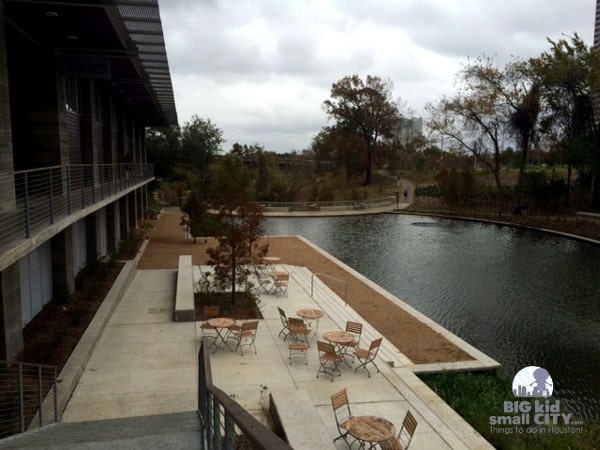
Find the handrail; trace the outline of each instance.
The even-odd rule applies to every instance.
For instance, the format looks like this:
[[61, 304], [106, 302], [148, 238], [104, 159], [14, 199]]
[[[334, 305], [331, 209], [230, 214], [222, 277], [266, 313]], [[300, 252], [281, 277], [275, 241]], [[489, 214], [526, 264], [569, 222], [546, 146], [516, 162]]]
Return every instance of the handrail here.
[[344, 210], [361, 209], [367, 209], [380, 206], [388, 205], [392, 205], [396, 203], [396, 198], [392, 196], [387, 196], [382, 198], [358, 200], [326, 201], [304, 202], [290, 202], [262, 201], [258, 202], [265, 211], [269, 211], [271, 209], [280, 209], [285, 208], [289, 210], [300, 211], [311, 211], [323, 209], [326, 210], [346, 209]]
[[[27, 430], [30, 425], [34, 425], [32, 419], [37, 416], [38, 427], [42, 427], [49, 421], [58, 422], [57, 379], [57, 366], [14, 361], [8, 361], [0, 360], [0, 438], [7, 437]], [[49, 414], [44, 411], [43, 407], [45, 403], [44, 399], [49, 392], [52, 396], [53, 411]]]
[[[266, 427], [228, 395], [213, 384], [209, 347], [202, 339], [198, 357], [199, 368], [198, 373], [198, 412], [201, 420], [203, 448], [218, 450], [222, 449], [233, 450], [239, 448], [251, 448], [261, 450], [294, 450], [285, 441]], [[247, 441], [247, 445], [239, 445], [246, 443], [242, 441]]]
[[347, 306], [347, 300], [348, 288], [347, 284], [344, 280], [338, 279], [327, 274], [323, 273], [316, 272], [311, 275], [311, 298], [313, 297], [314, 283], [314, 277], [317, 275], [325, 277], [344, 284], [345, 289], [344, 298], [345, 306]]
[[0, 208], [0, 258], [10, 249], [22, 243], [81, 210], [92, 207], [103, 201], [124, 195], [141, 184], [150, 182], [154, 178], [153, 165], [148, 163], [120, 164], [86, 164], [55, 166], [19, 171], [15, 171], [11, 174], [5, 174], [1, 177], [0, 192], [1, 203]]

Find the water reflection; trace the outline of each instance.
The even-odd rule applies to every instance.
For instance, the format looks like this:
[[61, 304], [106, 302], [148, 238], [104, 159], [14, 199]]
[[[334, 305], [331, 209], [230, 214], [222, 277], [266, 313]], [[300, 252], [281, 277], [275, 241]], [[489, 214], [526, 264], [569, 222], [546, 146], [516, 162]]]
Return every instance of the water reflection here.
[[302, 235], [384, 288], [497, 360], [503, 365], [503, 370], [511, 377], [523, 367], [533, 365], [547, 368], [555, 383], [554, 396], [560, 398], [571, 411], [582, 418], [600, 415], [600, 309], [600, 247], [543, 233], [467, 222], [397, 215], [293, 219], [286, 218], [267, 219], [267, 230], [272, 235]]

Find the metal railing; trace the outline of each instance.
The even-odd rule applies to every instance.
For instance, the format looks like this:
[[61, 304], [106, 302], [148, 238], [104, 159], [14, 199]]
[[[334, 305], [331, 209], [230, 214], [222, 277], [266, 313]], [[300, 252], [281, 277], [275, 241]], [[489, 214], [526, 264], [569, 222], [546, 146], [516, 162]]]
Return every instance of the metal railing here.
[[344, 280], [338, 279], [329, 275], [322, 273], [313, 273], [311, 276], [311, 295], [310, 293], [311, 298], [313, 297], [314, 289], [314, 278], [315, 276], [328, 278], [332, 280], [343, 284], [344, 286], [344, 298], [345, 306], [347, 306], [348, 287], [346, 282]]
[[199, 352], [198, 409], [201, 422], [202, 434], [202, 448], [208, 450], [242, 450], [246, 449], [269, 450], [292, 450], [291, 446], [265, 426], [223, 391], [213, 384], [209, 348], [202, 340]]
[[258, 202], [265, 211], [335, 211], [362, 210], [394, 205], [396, 204], [396, 197], [389, 196], [377, 199], [370, 199], [351, 201], [327, 201], [305, 202]]
[[[26, 431], [28, 427], [36, 423], [40, 426], [58, 422], [57, 385], [57, 366], [52, 366], [18, 362], [0, 361], [0, 439]], [[52, 411], [45, 411], [44, 406], [52, 405]]]
[[[0, 178], [0, 198], [2, 202], [0, 207], [0, 255], [19, 242], [32, 236], [63, 218], [126, 190], [140, 183], [153, 180], [153, 164], [132, 164], [64, 165], [14, 172], [14, 184], [8, 183]], [[7, 184], [12, 189], [8, 192]]]

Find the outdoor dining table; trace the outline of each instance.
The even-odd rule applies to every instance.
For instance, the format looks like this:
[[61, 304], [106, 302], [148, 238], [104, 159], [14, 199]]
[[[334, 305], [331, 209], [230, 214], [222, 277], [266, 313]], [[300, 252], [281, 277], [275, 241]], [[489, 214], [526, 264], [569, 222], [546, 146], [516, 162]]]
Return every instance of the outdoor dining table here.
[[331, 331], [323, 333], [323, 337], [324, 339], [334, 344], [337, 354], [343, 356], [347, 366], [350, 367], [350, 365], [345, 358], [345, 347], [349, 344], [354, 340], [354, 336], [352, 334], [342, 331]]
[[280, 257], [274, 256], [266, 256], [262, 258], [264, 263], [266, 264], [271, 271], [275, 271], [275, 264], [280, 263], [278, 262], [282, 259]]
[[[315, 335], [317, 334], [319, 321], [324, 315], [323, 311], [316, 309], [299, 309], [296, 313], [297, 316], [305, 320], [309, 329], [313, 331]], [[315, 327], [313, 330], [313, 322], [317, 322]]]
[[355, 416], [351, 417], [345, 422], [344, 427], [352, 436], [362, 442], [371, 444], [369, 448], [373, 448], [379, 443], [394, 437], [396, 433], [396, 429], [393, 423], [386, 419], [381, 417], [369, 415], [362, 416]]
[[217, 334], [217, 336], [214, 341], [208, 349], [214, 347], [214, 352], [216, 352], [221, 342], [225, 345], [229, 350], [231, 350], [227, 344], [226, 335], [230, 328], [235, 325], [236, 321], [234, 319], [228, 318], [218, 317], [220, 318], [213, 318], [206, 321], [210, 326], [214, 327]]

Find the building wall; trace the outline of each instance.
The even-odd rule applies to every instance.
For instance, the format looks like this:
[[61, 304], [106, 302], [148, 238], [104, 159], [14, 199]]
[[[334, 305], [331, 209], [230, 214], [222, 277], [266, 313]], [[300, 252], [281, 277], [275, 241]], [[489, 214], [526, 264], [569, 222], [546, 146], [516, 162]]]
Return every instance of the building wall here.
[[[0, 14], [0, 213], [15, 209], [16, 189], [14, 185], [14, 171], [44, 167], [84, 163], [89, 164], [122, 164], [125, 153], [129, 152], [135, 162], [145, 161], [144, 123], [110, 88], [110, 81], [77, 79], [78, 109], [69, 112], [66, 107], [67, 95], [66, 79], [62, 74], [55, 50], [29, 42], [15, 30], [6, 30], [4, 16]], [[75, 277], [82, 266], [92, 264], [110, 251], [116, 250], [121, 239], [125, 238], [143, 214], [147, 200], [146, 186], [142, 186], [90, 213], [64, 228], [49, 231], [42, 241], [33, 243], [27, 251], [0, 271], [0, 359], [15, 359], [23, 349], [23, 327], [47, 301], [49, 294], [54, 298], [73, 291]], [[44, 294], [29, 288], [37, 286], [36, 279], [49, 273], [51, 283], [44, 282]], [[103, 116], [98, 118], [98, 102], [102, 102]], [[106, 171], [116, 171], [121, 169], [107, 166]], [[99, 183], [102, 177], [98, 175], [93, 184]], [[43, 257], [36, 259], [43, 247]], [[0, 1], [0, 13], [4, 5]]]

